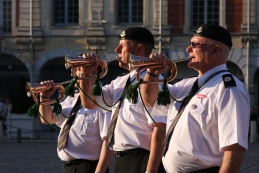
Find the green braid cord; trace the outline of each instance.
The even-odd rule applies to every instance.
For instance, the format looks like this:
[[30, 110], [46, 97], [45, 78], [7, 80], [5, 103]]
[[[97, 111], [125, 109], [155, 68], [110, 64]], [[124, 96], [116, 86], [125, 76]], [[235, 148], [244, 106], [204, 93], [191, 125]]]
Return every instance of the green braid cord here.
[[141, 100], [143, 104], [143, 106], [145, 110], [148, 114], [151, 119], [154, 123], [154, 125], [155, 123], [157, 127], [163, 131], [166, 132], [166, 129], [163, 128], [159, 126], [156, 122], [152, 117], [146, 107], [143, 101], [143, 100], [140, 90], [139, 93]]
[[[212, 78], [216, 75], [222, 72], [228, 72], [232, 74], [229, 70], [223, 70], [219, 71], [213, 74], [200, 86], [198, 90], [199, 90]], [[183, 102], [183, 100], [176, 100], [170, 93], [169, 91], [170, 96], [174, 101], [179, 102]], [[188, 100], [193, 99], [191, 98], [185, 101], [190, 101]]]
[[27, 112], [28, 116], [35, 118], [39, 117], [38, 116], [39, 110], [39, 101], [38, 103], [34, 103], [34, 105], [33, 106], [29, 108]]
[[169, 93], [167, 85], [167, 80], [165, 77], [163, 81], [162, 90], [158, 93], [157, 104], [160, 105], [165, 106], [171, 103], [170, 93]]
[[134, 104], [136, 104], [138, 99], [138, 89], [140, 85], [143, 81], [143, 79], [141, 79], [133, 85], [127, 86], [129, 87], [125, 90], [125, 94], [124, 92], [123, 95], [126, 94], [126, 97], [129, 101], [130, 102]]
[[62, 114], [63, 115], [62, 111], [62, 107], [60, 103], [59, 104], [59, 99], [56, 99], [56, 102], [53, 107], [54, 107], [53, 110], [56, 114], [56, 117], [58, 114]]
[[109, 110], [105, 108], [100, 105], [88, 95], [87, 96], [87, 92], [86, 94], [85, 91], [80, 87], [78, 83], [77, 84], [78, 88], [82, 91], [85, 96], [87, 97], [93, 102], [101, 108], [110, 112], [112, 111], [110, 110]]
[[49, 125], [54, 129], [58, 131], [60, 131], [60, 128], [51, 124], [39, 113], [40, 116], [43, 120], [44, 118], [45, 123], [46, 121], [48, 125]]
[[95, 86], [94, 86], [92, 91], [92, 95], [96, 96], [100, 96], [102, 93], [102, 86], [100, 80], [100, 76], [101, 75], [97, 74], [97, 78], [95, 82]]
[[[93, 102], [101, 108], [110, 112], [112, 111], [110, 110], [105, 108], [100, 105], [88, 95], [87, 96], [87, 92], [86, 94], [85, 91], [80, 87], [78, 83], [76, 84], [78, 84], [78, 88], [82, 91], [85, 96], [86, 96]], [[108, 105], [104, 98], [102, 90], [101, 92], [102, 98], [104, 102], [107, 107], [112, 107], [118, 103], [118, 102], [122, 97], [123, 99], [126, 95], [126, 91], [124, 91], [121, 97], [120, 98], [120, 99], [119, 99], [112, 105]]]
[[64, 93], [67, 97], [68, 96], [74, 97], [75, 91], [75, 84], [77, 83], [78, 77], [77, 76], [72, 80], [71, 80], [70, 84], [66, 86], [65, 91], [64, 89]]

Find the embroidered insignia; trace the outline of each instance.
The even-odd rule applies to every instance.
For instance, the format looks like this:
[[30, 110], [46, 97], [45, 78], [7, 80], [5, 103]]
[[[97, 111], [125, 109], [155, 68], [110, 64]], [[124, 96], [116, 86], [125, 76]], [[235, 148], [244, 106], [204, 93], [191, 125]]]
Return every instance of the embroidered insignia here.
[[121, 31], [123, 32], [119, 35], [122, 37], [123, 37], [127, 34], [126, 33], [125, 31]]
[[196, 32], [197, 33], [201, 33], [202, 31], [202, 27], [199, 27]]
[[231, 78], [229, 77], [225, 77], [224, 80], [226, 82], [230, 82], [231, 80]]
[[226, 75], [222, 75], [222, 77], [224, 84], [225, 88], [231, 87], [235, 87], [236, 85], [236, 83], [232, 75], [230, 74], [224, 74]]
[[203, 94], [197, 94], [197, 98], [200, 99], [208, 98], [208, 96]]

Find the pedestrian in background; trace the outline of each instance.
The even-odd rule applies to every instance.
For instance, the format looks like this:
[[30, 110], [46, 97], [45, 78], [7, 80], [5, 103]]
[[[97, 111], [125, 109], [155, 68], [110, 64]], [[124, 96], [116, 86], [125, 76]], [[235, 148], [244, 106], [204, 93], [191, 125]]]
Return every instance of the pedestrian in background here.
[[2, 130], [2, 131], [5, 136], [7, 128], [5, 124], [6, 118], [6, 111], [5, 104], [3, 102], [3, 98], [4, 97], [0, 96], [0, 120], [2, 124], [3, 129]]
[[5, 109], [6, 115], [6, 119], [11, 112], [12, 110], [12, 105], [11, 101], [9, 97], [7, 97], [5, 101], [7, 102], [5, 103], [6, 111]]

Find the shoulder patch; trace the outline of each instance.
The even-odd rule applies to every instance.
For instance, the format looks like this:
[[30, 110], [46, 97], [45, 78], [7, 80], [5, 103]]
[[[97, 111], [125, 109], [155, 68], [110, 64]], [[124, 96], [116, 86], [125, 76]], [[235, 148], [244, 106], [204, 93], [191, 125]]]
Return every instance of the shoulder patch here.
[[223, 77], [222, 78], [224, 83], [225, 88], [232, 87], [236, 87], [236, 83], [232, 75], [233, 74], [225, 74], [221, 76]]

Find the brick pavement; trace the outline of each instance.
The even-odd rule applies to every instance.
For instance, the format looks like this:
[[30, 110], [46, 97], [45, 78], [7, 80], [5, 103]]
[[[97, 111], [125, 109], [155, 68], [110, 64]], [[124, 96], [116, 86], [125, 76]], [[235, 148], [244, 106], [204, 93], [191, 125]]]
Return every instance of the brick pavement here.
[[[63, 169], [63, 164], [60, 160], [57, 155], [56, 148], [56, 140], [47, 140], [43, 139], [39, 140], [22, 140], [20, 144], [15, 140], [9, 140], [5, 139], [5, 140], [0, 141], [0, 173], [61, 173]], [[246, 153], [240, 173], [259, 173], [259, 141], [249, 144], [249, 149]]]
[[52, 141], [44, 141], [26, 140], [29, 142], [25, 142], [23, 139], [22, 142], [18, 143], [15, 141], [8, 141], [0, 142], [0, 173], [61, 173], [63, 164], [60, 160], [57, 155], [56, 148], [56, 142]]

